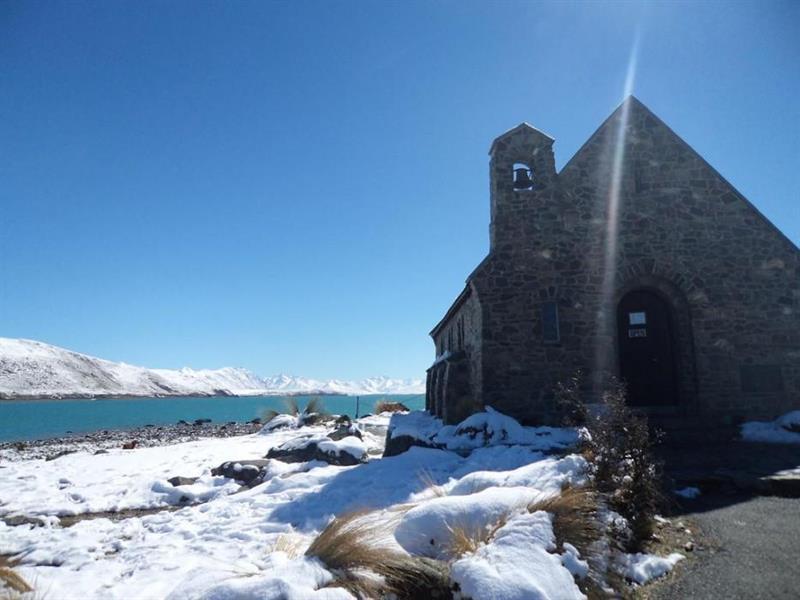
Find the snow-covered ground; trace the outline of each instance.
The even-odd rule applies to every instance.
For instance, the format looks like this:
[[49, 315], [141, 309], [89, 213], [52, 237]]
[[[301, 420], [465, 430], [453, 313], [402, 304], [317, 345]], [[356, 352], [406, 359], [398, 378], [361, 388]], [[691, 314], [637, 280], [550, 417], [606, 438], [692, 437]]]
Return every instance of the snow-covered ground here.
[[375, 377], [360, 381], [318, 380], [284, 375], [262, 378], [245, 369], [228, 367], [214, 370], [197, 370], [186, 368], [176, 370], [152, 369], [104, 360], [32, 340], [0, 338], [0, 398], [50, 397], [137, 396], [203, 395], [267, 395], [331, 393], [353, 395], [388, 394], [424, 394], [424, 384], [422, 380]]
[[[210, 472], [221, 463], [263, 458], [267, 451], [303, 435], [318, 438], [331, 429], [321, 425], [303, 426], [284, 418], [286, 428], [266, 428], [257, 434], [221, 439], [207, 439], [169, 446], [127, 450], [111, 450], [106, 454], [73, 453], [51, 461], [25, 460], [0, 464], [0, 517], [9, 521], [14, 515], [34, 518], [42, 524], [9, 526], [0, 520], [0, 555], [13, 554], [23, 559], [19, 571], [46, 598], [167, 598], [176, 599], [247, 598], [353, 598], [343, 587], [324, 587], [336, 577], [319, 560], [303, 556], [306, 547], [334, 516], [366, 509], [385, 526], [386, 543], [397, 551], [449, 561], [452, 581], [458, 583], [465, 597], [480, 599], [584, 598], [576, 582], [586, 575], [589, 566], [570, 543], [557, 548], [551, 513], [526, 508], [531, 501], [556, 496], [566, 485], [578, 487], [586, 483], [585, 460], [565, 447], [565, 440], [579, 437], [575, 431], [526, 428], [497, 412], [472, 416], [468, 424], [443, 431], [440, 439], [460, 450], [415, 447], [397, 456], [379, 459], [390, 415], [373, 416], [358, 424], [364, 442], [355, 450], [368, 452], [369, 462], [343, 468], [318, 461], [289, 463], [270, 459], [262, 483], [250, 489]], [[620, 555], [620, 570], [641, 583], [668, 570], [679, 556]], [[58, 516], [128, 509], [179, 508], [117, 521], [94, 517], [63, 528]], [[456, 555], [449, 541], [455, 526], [474, 531], [497, 530], [473, 551]], [[196, 483], [174, 487], [166, 480], [172, 476], [198, 477]], [[348, 436], [336, 444], [336, 451], [350, 452], [357, 445]], [[406, 420], [430, 423], [430, 417], [411, 414]]]
[[741, 428], [741, 435], [743, 440], [754, 442], [780, 443], [789, 444], [800, 444], [800, 410], [787, 413], [773, 421], [765, 422], [756, 421], [744, 423]]

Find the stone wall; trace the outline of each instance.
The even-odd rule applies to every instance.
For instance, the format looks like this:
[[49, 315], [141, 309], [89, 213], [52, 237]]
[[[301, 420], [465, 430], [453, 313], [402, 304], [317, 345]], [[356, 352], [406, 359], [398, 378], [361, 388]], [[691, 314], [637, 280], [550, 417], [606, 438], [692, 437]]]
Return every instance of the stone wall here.
[[[470, 366], [470, 381], [476, 406], [491, 405], [527, 422], [545, 422], [557, 419], [552, 402], [553, 386], [579, 368], [586, 374], [586, 399], [594, 399], [609, 376], [618, 373], [615, 307], [624, 293], [637, 288], [656, 291], [671, 304], [679, 397], [671, 412], [689, 421], [734, 421], [744, 418], [769, 418], [800, 404], [800, 252], [710, 166], [637, 100], [631, 98], [600, 127], [559, 174], [555, 173], [551, 138], [524, 124], [495, 140], [491, 153], [491, 250], [470, 280], [471, 296], [434, 336], [439, 349], [457, 320], [469, 316], [471, 331], [463, 349]], [[559, 339], [545, 341], [542, 309], [547, 302], [558, 305]], [[532, 189], [514, 190], [512, 165], [529, 164], [535, 177]], [[616, 205], [616, 235], [609, 235], [610, 205]], [[625, 152], [616, 162], [621, 168], [613, 174], [617, 150]]]
[[[437, 355], [434, 365], [429, 369], [426, 402], [429, 410], [449, 423], [457, 423], [470, 414], [481, 408], [482, 376], [481, 358], [482, 354], [482, 317], [479, 299], [474, 289], [465, 289], [466, 297], [445, 321], [439, 325], [433, 334]], [[440, 387], [431, 384], [432, 379], [440, 383]]]

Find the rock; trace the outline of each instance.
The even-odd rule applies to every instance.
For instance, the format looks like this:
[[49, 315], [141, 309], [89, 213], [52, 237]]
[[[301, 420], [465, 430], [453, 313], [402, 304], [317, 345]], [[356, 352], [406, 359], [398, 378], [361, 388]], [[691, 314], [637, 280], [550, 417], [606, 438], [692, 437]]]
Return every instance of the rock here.
[[66, 455], [72, 454], [73, 453], [77, 451], [75, 450], [63, 450], [56, 453], [57, 454], [50, 455], [45, 458], [45, 461], [51, 461]]
[[691, 540], [684, 545], [684, 550], [688, 552], [692, 552], [694, 549], [694, 544]]
[[94, 452], [94, 455], [108, 454], [108, 451], [104, 449], [99, 449]]
[[401, 436], [390, 437], [390, 433], [387, 432], [385, 447], [383, 455], [384, 458], [398, 455], [403, 453], [413, 446], [417, 446], [427, 448], [439, 448], [441, 447], [410, 436], [400, 435]]
[[363, 435], [357, 427], [350, 424], [343, 424], [333, 431], [328, 433], [327, 437], [333, 440], [337, 441], [349, 436], [354, 436], [360, 439], [363, 439]]
[[201, 419], [196, 419], [193, 424], [196, 426], [198, 426], [211, 423], [211, 419], [205, 418], [199, 418]]
[[261, 418], [255, 418], [251, 420], [248, 422], [251, 424], [261, 424]]
[[132, 440], [127, 442], [123, 443], [122, 448], [128, 450], [136, 448], [138, 444], [138, 440]]
[[196, 482], [198, 478], [196, 477], [190, 477], [176, 476], [167, 480], [172, 486], [176, 487], [186, 485], [190, 485]]
[[305, 462], [315, 460], [322, 461], [332, 465], [341, 466], [351, 466], [367, 462], [367, 455], [365, 450], [359, 457], [343, 450], [338, 452], [321, 450], [319, 444], [329, 439], [328, 437], [310, 436], [303, 436], [289, 440], [277, 447], [271, 448], [266, 456], [270, 459], [277, 459], [288, 463]]
[[335, 422], [336, 425], [348, 424], [352, 421], [348, 415], [340, 415], [336, 417]]
[[181, 419], [181, 420], [178, 421], [177, 424], [183, 426], [187, 426], [190, 424], [186, 421]]
[[250, 485], [259, 480], [265, 467], [269, 464], [269, 460], [261, 459], [254, 460], [228, 461], [223, 463], [219, 466], [211, 470], [211, 475], [225, 477]]

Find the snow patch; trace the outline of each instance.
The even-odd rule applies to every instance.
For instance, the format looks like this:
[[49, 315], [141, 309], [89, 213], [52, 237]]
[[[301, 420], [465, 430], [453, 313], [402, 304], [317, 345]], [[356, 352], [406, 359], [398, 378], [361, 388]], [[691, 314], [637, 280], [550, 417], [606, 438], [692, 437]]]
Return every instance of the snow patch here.
[[741, 427], [741, 436], [743, 440], [753, 442], [781, 443], [786, 444], [800, 444], [800, 410], [787, 413], [773, 421], [766, 422], [754, 421], [744, 423]]
[[623, 554], [618, 557], [618, 567], [620, 574], [630, 580], [642, 585], [669, 572], [679, 561], [685, 559], [684, 555], [677, 553], [673, 553], [665, 557], [661, 557], [651, 554], [638, 553], [634, 554]]
[[455, 561], [452, 566], [451, 578], [459, 584], [463, 596], [478, 600], [564, 600], [585, 598], [575, 583], [572, 573], [562, 563], [562, 556], [551, 553], [555, 548], [555, 538], [552, 528], [552, 516], [545, 512], [538, 511], [531, 514], [520, 514], [512, 517], [499, 529], [491, 542], [481, 547], [473, 554]]

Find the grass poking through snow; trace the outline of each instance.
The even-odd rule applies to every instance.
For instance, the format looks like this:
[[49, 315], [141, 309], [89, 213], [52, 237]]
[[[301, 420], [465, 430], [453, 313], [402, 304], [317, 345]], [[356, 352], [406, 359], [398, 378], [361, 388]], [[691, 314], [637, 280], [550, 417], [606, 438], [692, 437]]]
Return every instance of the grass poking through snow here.
[[359, 598], [378, 598], [393, 594], [400, 598], [415, 599], [446, 597], [449, 592], [449, 578], [446, 565], [437, 561], [411, 556], [390, 545], [386, 532], [391, 530], [384, 518], [366, 512], [354, 512], [336, 518], [319, 534], [306, 551], [306, 556], [318, 558], [336, 577], [335, 586], [342, 586]]

